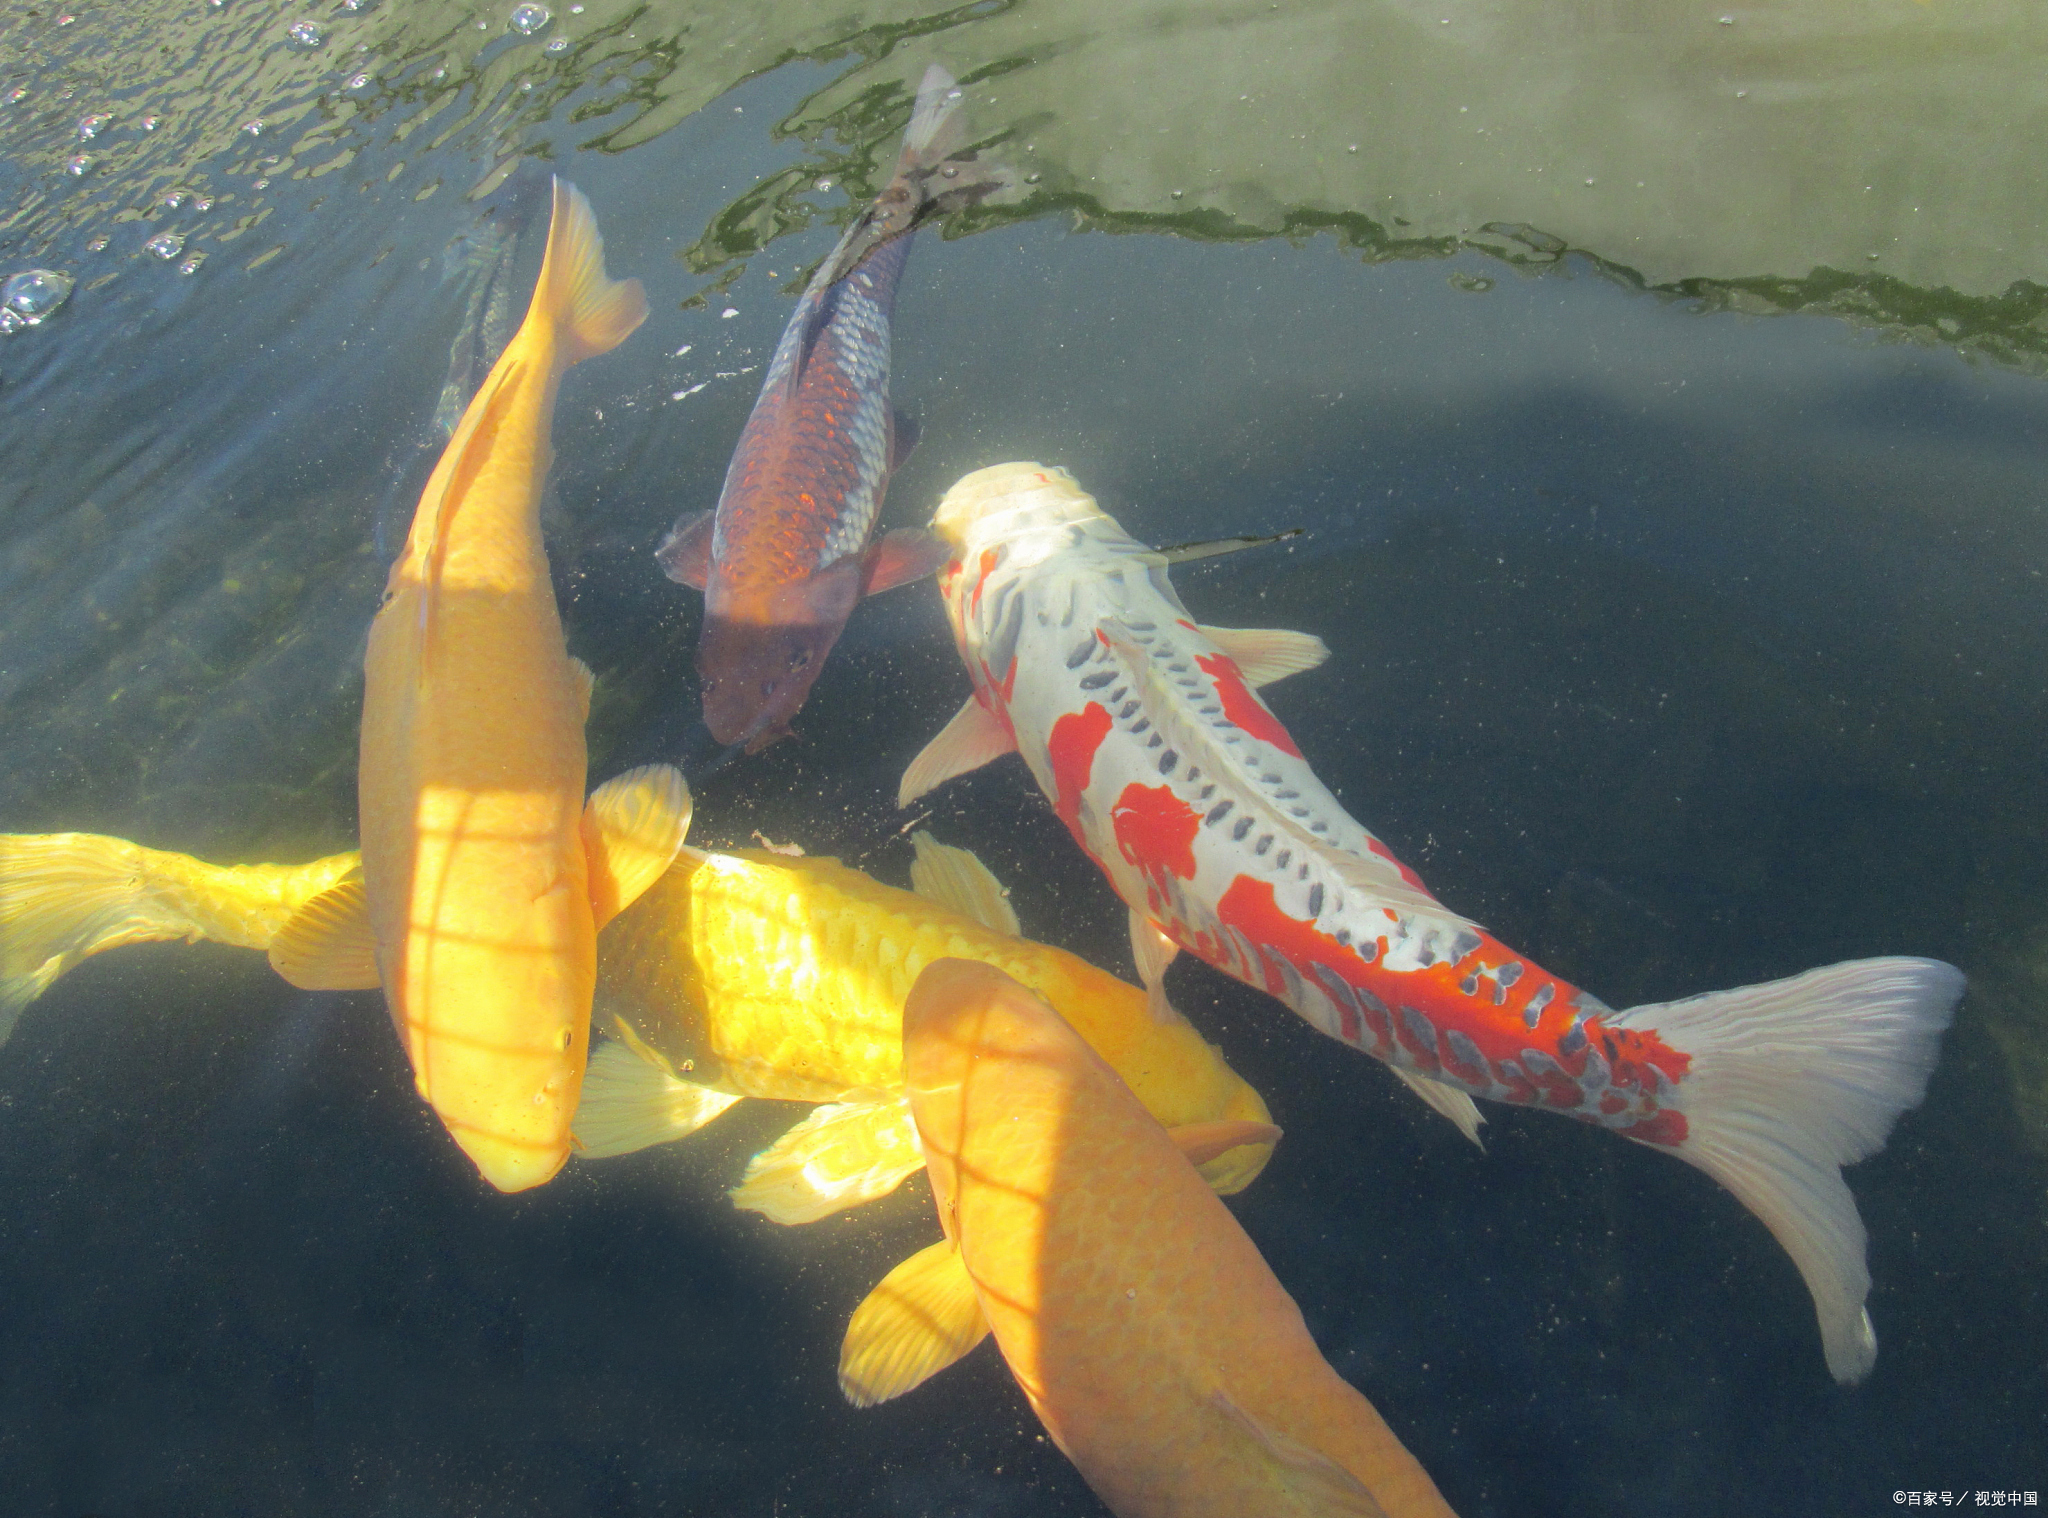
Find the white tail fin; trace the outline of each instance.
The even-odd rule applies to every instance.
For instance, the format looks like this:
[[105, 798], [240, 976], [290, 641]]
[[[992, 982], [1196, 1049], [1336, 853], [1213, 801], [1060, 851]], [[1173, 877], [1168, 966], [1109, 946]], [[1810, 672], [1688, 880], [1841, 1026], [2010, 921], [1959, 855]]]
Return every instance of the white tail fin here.
[[1829, 1370], [1843, 1384], [1862, 1380], [1874, 1362], [1877, 1340], [1864, 1305], [1870, 1282], [1865, 1256], [1866, 1232], [1839, 1169], [1880, 1149], [1899, 1114], [1921, 1101], [1938, 1045], [1964, 987], [1962, 972], [1937, 960], [1886, 958], [1840, 963], [1792, 978], [1628, 1010], [1604, 1019], [1614, 1025], [1650, 1029], [1692, 1060], [1678, 1098], [1689, 1132], [1675, 1152], [1728, 1187], [1769, 1227], [1801, 1272], [1814, 1300]]
[[904, 140], [905, 159], [926, 165], [934, 164], [951, 155], [959, 146], [958, 110], [962, 97], [953, 76], [938, 63], [930, 64], [920, 82], [911, 119]]

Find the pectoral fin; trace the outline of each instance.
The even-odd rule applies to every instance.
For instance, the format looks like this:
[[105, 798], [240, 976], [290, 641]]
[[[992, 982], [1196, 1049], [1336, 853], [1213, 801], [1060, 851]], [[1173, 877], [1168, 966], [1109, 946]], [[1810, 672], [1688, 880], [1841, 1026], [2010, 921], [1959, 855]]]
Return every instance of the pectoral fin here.
[[843, 1395], [856, 1407], [871, 1406], [904, 1394], [963, 1357], [991, 1331], [954, 1241], [943, 1239], [898, 1264], [853, 1312], [842, 1346], [838, 1377]]
[[1249, 686], [1258, 687], [1317, 667], [1329, 658], [1329, 649], [1320, 638], [1310, 634], [1281, 629], [1231, 629], [1204, 625], [1197, 629], [1233, 659]]
[[1418, 1075], [1390, 1065], [1389, 1069], [1413, 1092], [1434, 1110], [1451, 1122], [1468, 1139], [1483, 1150], [1479, 1129], [1484, 1120], [1470, 1096], [1459, 1089], [1429, 1077]]
[[573, 1123], [572, 1143], [582, 1158], [614, 1157], [689, 1136], [742, 1098], [682, 1080], [661, 1059], [637, 1040], [610, 1040], [598, 1045], [590, 1057]]
[[302, 989], [346, 991], [376, 989], [381, 984], [363, 884], [359, 877], [341, 882], [311, 900], [289, 919], [270, 944], [267, 955], [274, 970], [289, 983]]
[[1286, 1510], [1320, 1518], [1388, 1518], [1383, 1508], [1356, 1476], [1328, 1456], [1267, 1427], [1237, 1404], [1225, 1391], [1217, 1390], [1211, 1401], [1226, 1428], [1225, 1437], [1245, 1444], [1248, 1461], [1257, 1461], [1270, 1473], [1275, 1495], [1284, 1494], [1290, 1500]]
[[749, 1163], [741, 1184], [730, 1193], [735, 1204], [785, 1226], [809, 1223], [888, 1193], [924, 1164], [907, 1101], [898, 1095], [887, 1098], [822, 1105]]
[[921, 579], [934, 573], [951, 556], [951, 549], [942, 538], [923, 529], [897, 528], [885, 533], [868, 551], [863, 594], [872, 595]]
[[1240, 1146], [1255, 1144], [1276, 1144], [1282, 1136], [1282, 1130], [1270, 1123], [1234, 1119], [1182, 1125], [1167, 1130], [1169, 1138], [1192, 1165], [1199, 1167]]
[[698, 511], [680, 515], [655, 551], [657, 562], [671, 581], [702, 591], [707, 586], [714, 527], [714, 514], [709, 511]]
[[899, 786], [898, 808], [904, 808], [940, 784], [1015, 751], [1015, 741], [998, 720], [972, 696], [911, 764], [906, 771]]
[[911, 835], [916, 854], [911, 870], [912, 888], [918, 895], [970, 918], [995, 931], [1021, 937], [1021, 926], [1002, 885], [972, 851], [939, 843], [927, 832], [920, 830]]
[[590, 795], [583, 817], [582, 830], [595, 926], [600, 929], [641, 895], [668, 869], [684, 840], [692, 815], [692, 799], [681, 772], [671, 765], [657, 764], [630, 770], [605, 783]]

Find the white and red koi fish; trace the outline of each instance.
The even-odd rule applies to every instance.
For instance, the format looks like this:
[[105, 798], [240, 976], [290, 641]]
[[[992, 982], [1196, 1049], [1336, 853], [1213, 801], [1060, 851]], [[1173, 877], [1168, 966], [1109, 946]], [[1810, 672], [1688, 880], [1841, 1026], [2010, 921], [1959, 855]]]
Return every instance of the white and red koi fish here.
[[1002, 173], [956, 155], [960, 91], [947, 71], [932, 64], [923, 79], [894, 176], [816, 272], [785, 329], [731, 463], [715, 513], [684, 513], [655, 553], [669, 578], [705, 592], [706, 612], [697, 655], [706, 723], [717, 741], [757, 751], [784, 736], [860, 598], [930, 574], [945, 554], [925, 533], [901, 530], [870, 543], [890, 475], [915, 436], [890, 405], [891, 312], [914, 232], [922, 222], [997, 189]]
[[1063, 470], [1023, 462], [978, 471], [952, 487], [933, 521], [954, 552], [939, 581], [976, 693], [904, 775], [902, 802], [1008, 751], [1019, 751], [1059, 816], [1132, 910], [1133, 949], [1149, 985], [1181, 949], [1282, 1000], [1321, 1031], [1380, 1058], [1470, 1135], [1477, 1135], [1473, 1096], [1559, 1111], [1677, 1155], [1725, 1184], [1772, 1230], [1802, 1273], [1815, 1302], [1828, 1366], [1840, 1382], [1860, 1380], [1875, 1359], [1863, 1225], [1838, 1168], [1877, 1151], [1899, 1113], [1918, 1103], [1963, 982], [1955, 967], [1912, 957], [1850, 961], [1770, 983], [1616, 1012], [1449, 910], [1327, 791], [1254, 687], [1321, 662], [1322, 643], [1303, 634], [1198, 627], [1169, 585], [1166, 556], [1130, 539]]

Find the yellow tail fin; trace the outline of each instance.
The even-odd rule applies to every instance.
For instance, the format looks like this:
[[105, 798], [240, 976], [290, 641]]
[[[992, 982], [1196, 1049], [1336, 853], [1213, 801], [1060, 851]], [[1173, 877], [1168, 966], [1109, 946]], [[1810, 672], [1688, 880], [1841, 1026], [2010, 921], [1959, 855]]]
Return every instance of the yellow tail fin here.
[[204, 939], [262, 949], [297, 909], [360, 866], [357, 854], [338, 855], [301, 866], [214, 866], [186, 855], [148, 849], [125, 840], [101, 835], [68, 833], [49, 835], [0, 835], [0, 1043], [10, 1034], [22, 1010], [59, 977], [90, 956], [124, 944], [175, 939]]
[[548, 310], [556, 323], [559, 360], [566, 366], [611, 350], [632, 333], [647, 316], [647, 301], [639, 280], [613, 281], [605, 273], [603, 240], [587, 198], [568, 181], [554, 179], [553, 217], [534, 305]]

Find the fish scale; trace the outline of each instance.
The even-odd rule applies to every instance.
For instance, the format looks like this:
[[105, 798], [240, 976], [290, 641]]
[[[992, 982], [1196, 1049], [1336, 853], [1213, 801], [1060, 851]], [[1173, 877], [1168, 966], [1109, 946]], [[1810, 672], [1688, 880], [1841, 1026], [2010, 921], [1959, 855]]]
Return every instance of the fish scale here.
[[[1061, 820], [1131, 909], [1133, 954], [1154, 993], [1173, 952], [1185, 951], [1279, 999], [1319, 1030], [1390, 1064], [1423, 1098], [1476, 1139], [1476, 1097], [1557, 1111], [1676, 1155], [1732, 1189], [1780, 1239], [1812, 1292], [1829, 1369], [1843, 1382], [1860, 1380], [1875, 1359], [1863, 1225], [1839, 1168], [1877, 1151], [1900, 1112], [1918, 1103], [1963, 984], [1959, 970], [1935, 960], [1895, 957], [1849, 961], [1766, 983], [1618, 1011], [1452, 912], [1324, 787], [1255, 686], [1317, 664], [1327, 651], [1303, 634], [1202, 628], [1188, 614], [1168, 581], [1169, 556], [1134, 541], [1063, 471], [1023, 462], [976, 471], [947, 492], [932, 525], [953, 551], [939, 582], [975, 694], [905, 772], [899, 804], [1011, 750], [1020, 753]], [[1215, 545], [1191, 545], [1179, 557], [1207, 557]]]

